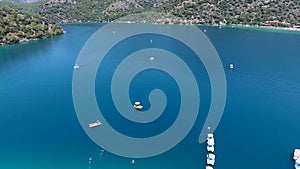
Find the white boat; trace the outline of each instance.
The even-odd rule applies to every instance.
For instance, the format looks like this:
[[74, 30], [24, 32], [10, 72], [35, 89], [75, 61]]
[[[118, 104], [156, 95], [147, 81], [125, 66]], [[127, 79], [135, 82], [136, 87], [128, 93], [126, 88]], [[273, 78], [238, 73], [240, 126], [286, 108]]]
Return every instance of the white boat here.
[[89, 159], [89, 164], [91, 164], [93, 160], [93, 158], [91, 156]]
[[131, 164], [134, 164], [135, 162], [134, 158], [131, 162]]
[[99, 126], [102, 124], [98, 119], [97, 121], [89, 124], [89, 127], [92, 128]]
[[207, 164], [210, 165], [214, 165], [215, 163], [215, 155], [211, 153], [207, 155]]
[[211, 133], [210, 132], [207, 136], [207, 144], [211, 146], [213, 146], [215, 144], [214, 139], [214, 135]]
[[214, 146], [215, 144], [213, 137], [211, 140], [210, 138], [207, 142], [208, 145], [210, 146]]
[[212, 169], [214, 168], [210, 166], [206, 166], [206, 169]]
[[150, 59], [148, 60], [153, 61], [154, 59], [154, 57], [150, 57]]
[[296, 149], [295, 148], [294, 153], [293, 159], [296, 160], [299, 158], [300, 158], [300, 149]]
[[210, 134], [207, 134], [207, 140], [214, 139], [214, 135], [212, 133], [208, 133]]
[[79, 69], [79, 65], [77, 64], [75, 64], [74, 67], [75, 70]]
[[231, 63], [229, 66], [230, 69], [234, 69], [234, 65]]
[[100, 152], [100, 157], [103, 156], [104, 152], [103, 148]]
[[214, 150], [214, 146], [210, 145], [207, 145], [207, 150], [208, 152], [212, 152], [213, 154]]

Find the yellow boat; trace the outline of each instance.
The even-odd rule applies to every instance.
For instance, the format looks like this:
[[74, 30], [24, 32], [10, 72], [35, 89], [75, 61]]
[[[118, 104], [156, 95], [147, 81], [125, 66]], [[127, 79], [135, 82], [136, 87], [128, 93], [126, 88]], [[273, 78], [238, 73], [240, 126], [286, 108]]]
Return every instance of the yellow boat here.
[[143, 109], [143, 106], [141, 105], [134, 105], [134, 108], [139, 110]]
[[141, 102], [135, 102], [134, 108], [138, 110], [142, 110], [143, 108], [143, 106], [139, 103]]

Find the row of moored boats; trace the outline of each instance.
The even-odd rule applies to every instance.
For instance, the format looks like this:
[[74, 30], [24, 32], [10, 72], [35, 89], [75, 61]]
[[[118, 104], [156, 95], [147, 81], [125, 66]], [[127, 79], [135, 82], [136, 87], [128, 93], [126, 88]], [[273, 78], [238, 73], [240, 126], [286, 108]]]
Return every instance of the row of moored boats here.
[[213, 169], [213, 167], [215, 163], [214, 144], [215, 146], [214, 135], [211, 133], [210, 132], [207, 136], [207, 153], [208, 151], [207, 158], [207, 164], [206, 169]]

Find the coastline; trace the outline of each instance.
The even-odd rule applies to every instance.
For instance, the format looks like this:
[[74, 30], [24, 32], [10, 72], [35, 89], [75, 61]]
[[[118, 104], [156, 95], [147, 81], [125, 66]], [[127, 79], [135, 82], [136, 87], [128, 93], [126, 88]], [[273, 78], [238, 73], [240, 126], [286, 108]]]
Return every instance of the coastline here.
[[241, 29], [248, 30], [254, 30], [267, 32], [284, 33], [291, 33], [300, 34], [300, 28], [288, 27], [283, 27], [267, 26], [258, 26], [242, 25], [229, 25], [224, 27], [229, 27]]
[[[300, 28], [288, 27], [284, 27], [266, 26], [261, 26], [243, 25], [217, 25], [199, 24], [194, 24], [197, 26], [219, 27], [222, 28], [233, 28], [237, 29], [250, 30], [261, 31], [266, 32], [283, 33], [287, 33], [300, 34]], [[83, 24], [101, 24], [114, 23], [112, 22], [72, 22], [68, 23], [59, 23], [60, 26], [66, 25]], [[17, 44], [22, 44], [28, 42], [39, 40], [41, 40], [38, 38], [34, 38], [36, 39], [27, 39], [23, 41], [21, 41], [17, 43], [10, 44], [0, 43], [0, 48], [4, 46], [7, 46]], [[66, 33], [65, 31], [61, 34], [59, 34], [57, 35], [44, 38], [42, 38], [40, 39], [45, 39], [61, 35]], [[169, 23], [169, 25], [175, 24], [173, 23]], [[189, 24], [184, 24], [180, 23], [183, 25], [187, 25]], [[130, 23], [135, 23], [133, 22], [127, 22]], [[148, 23], [151, 24], [155, 24], [153, 23]], [[163, 23], [162, 23], [160, 24], [165, 24]]]
[[63, 32], [65, 33], [55, 35], [53, 36], [46, 37], [40, 38], [24, 39], [23, 39], [16, 43], [0, 43], [0, 48], [3, 47], [5, 47], [19, 44], [23, 44], [32, 42], [46, 39], [57, 37], [66, 33], [66, 31]]
[[[300, 28], [288, 27], [284, 27], [266, 26], [248, 25], [218, 25], [200, 24], [195, 24], [193, 25], [200, 26], [206, 26], [217, 27], [224, 28], [222, 27], [229, 28], [234, 28], [248, 30], [246, 29], [253, 30], [269, 32], [295, 33], [300, 34]], [[62, 23], [58, 24], [62, 26], [64, 25], [83, 24], [103, 24], [112, 23], [115, 21], [107, 22], [99, 22], [92, 21], [88, 22], [78, 22]], [[146, 23], [149, 24], [166, 24], [164, 23]], [[177, 23], [168, 23], [168, 25], [172, 25]], [[137, 22], [132, 22], [128, 21], [128, 23], [139, 23]], [[188, 25], [190, 24], [180, 23], [182, 25]]]

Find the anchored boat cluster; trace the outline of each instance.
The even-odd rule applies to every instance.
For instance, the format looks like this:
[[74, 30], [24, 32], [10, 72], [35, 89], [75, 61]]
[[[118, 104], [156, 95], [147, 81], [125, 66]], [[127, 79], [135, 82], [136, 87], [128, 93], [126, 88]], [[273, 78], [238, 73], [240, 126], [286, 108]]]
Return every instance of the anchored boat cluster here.
[[215, 143], [214, 139], [214, 135], [211, 133], [210, 132], [207, 136], [207, 152], [208, 150], [207, 159], [207, 164], [206, 169], [213, 169], [213, 165], [215, 164], [215, 160], [214, 147]]

